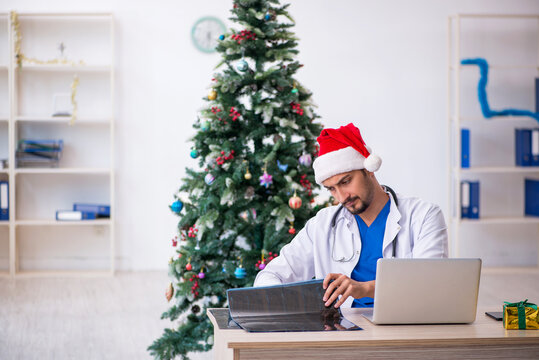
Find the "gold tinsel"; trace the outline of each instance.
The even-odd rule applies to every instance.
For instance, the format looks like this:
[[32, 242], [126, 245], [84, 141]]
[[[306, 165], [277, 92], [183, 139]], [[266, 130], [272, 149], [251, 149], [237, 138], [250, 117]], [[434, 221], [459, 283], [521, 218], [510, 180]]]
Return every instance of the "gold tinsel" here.
[[74, 125], [74, 123], [77, 117], [77, 113], [78, 107], [76, 99], [77, 89], [77, 88], [79, 84], [79, 79], [78, 75], [74, 75], [73, 81], [71, 85], [71, 101], [73, 109], [72, 110], [72, 114], [69, 125]]
[[78, 65], [86, 65], [81, 59], [78, 63], [76, 62], [65, 59], [59, 59], [41, 60], [34, 58], [28, 57], [21, 52], [21, 46], [22, 36], [20, 32], [20, 25], [18, 15], [15, 11], [11, 11], [10, 14], [12, 29], [14, 33], [15, 43], [15, 52], [16, 62], [18, 67], [22, 67], [24, 62], [26, 64], [51, 65], [69, 65], [73, 66]]
[[[34, 58], [30, 58], [24, 55], [21, 51], [21, 44], [22, 36], [20, 30], [20, 25], [18, 15], [15, 11], [11, 11], [10, 14], [12, 28], [14, 35], [14, 46], [16, 62], [19, 68], [22, 68], [23, 64], [54, 65], [69, 65], [73, 66], [80, 65], [86, 65], [82, 60], [77, 63], [66, 59], [59, 59], [41, 60]], [[73, 125], [77, 117], [77, 110], [78, 108], [76, 99], [77, 89], [79, 83], [79, 79], [78, 75], [74, 75], [73, 81], [71, 85], [71, 102], [73, 107], [72, 114], [69, 124]]]

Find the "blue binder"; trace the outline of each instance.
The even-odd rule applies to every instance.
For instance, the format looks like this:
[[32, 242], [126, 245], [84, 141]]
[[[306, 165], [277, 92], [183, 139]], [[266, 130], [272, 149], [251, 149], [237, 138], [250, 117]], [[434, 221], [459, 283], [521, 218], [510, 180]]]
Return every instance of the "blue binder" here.
[[110, 217], [110, 205], [98, 204], [78, 203], [74, 203], [73, 206], [73, 211], [91, 212], [95, 213], [98, 217]]
[[0, 181], [0, 221], [5, 221], [9, 220], [9, 185], [7, 181]]
[[518, 166], [531, 166], [531, 129], [515, 129], [515, 164]]
[[539, 180], [533, 179], [525, 179], [525, 216], [539, 216]]
[[531, 165], [534, 166], [539, 166], [539, 128], [536, 128], [531, 130]]
[[470, 130], [462, 127], [461, 132], [461, 167], [464, 168], [469, 168], [470, 166]]
[[479, 205], [479, 181], [461, 181], [461, 218], [476, 219], [480, 218]]
[[539, 78], [535, 78], [535, 98], [536, 112], [538, 112], [539, 114]]
[[472, 219], [479, 219], [480, 217], [480, 207], [479, 203], [480, 195], [480, 186], [479, 181], [469, 181], [470, 187], [470, 213], [469, 218]]

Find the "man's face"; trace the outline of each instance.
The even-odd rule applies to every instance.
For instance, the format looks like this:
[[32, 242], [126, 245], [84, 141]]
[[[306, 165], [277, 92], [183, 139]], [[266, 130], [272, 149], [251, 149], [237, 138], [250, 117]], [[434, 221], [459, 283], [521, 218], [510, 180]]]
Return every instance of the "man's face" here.
[[369, 173], [363, 170], [353, 170], [353, 171], [335, 175], [322, 182], [325, 188], [330, 191], [333, 197], [353, 214], [356, 215], [360, 214], [366, 210], [370, 205], [374, 197], [374, 184]]

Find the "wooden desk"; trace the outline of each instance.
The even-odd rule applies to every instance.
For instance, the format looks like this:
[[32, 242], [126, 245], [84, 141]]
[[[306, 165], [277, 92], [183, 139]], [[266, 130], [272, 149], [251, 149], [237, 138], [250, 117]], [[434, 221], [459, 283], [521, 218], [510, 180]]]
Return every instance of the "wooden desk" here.
[[499, 311], [499, 309], [478, 309], [475, 323], [463, 325], [374, 325], [361, 316], [361, 309], [342, 309], [345, 317], [365, 330], [353, 331], [266, 333], [249, 333], [241, 329], [227, 329], [228, 309], [208, 309], [208, 315], [214, 327], [214, 359], [248, 359], [252, 360], [285, 359], [328, 359], [332, 360], [361, 359], [504, 359], [514, 358], [525, 359], [539, 359], [539, 330], [505, 330], [501, 323], [487, 317], [484, 311]]

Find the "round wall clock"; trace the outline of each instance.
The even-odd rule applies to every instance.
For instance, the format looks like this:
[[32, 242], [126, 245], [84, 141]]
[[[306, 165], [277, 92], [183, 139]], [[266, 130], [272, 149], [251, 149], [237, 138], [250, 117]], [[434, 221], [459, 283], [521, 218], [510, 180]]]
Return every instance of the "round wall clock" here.
[[196, 48], [203, 52], [209, 53], [214, 52], [218, 41], [219, 36], [225, 33], [226, 29], [224, 23], [219, 19], [215, 17], [208, 16], [199, 19], [193, 26], [191, 33], [191, 37]]

